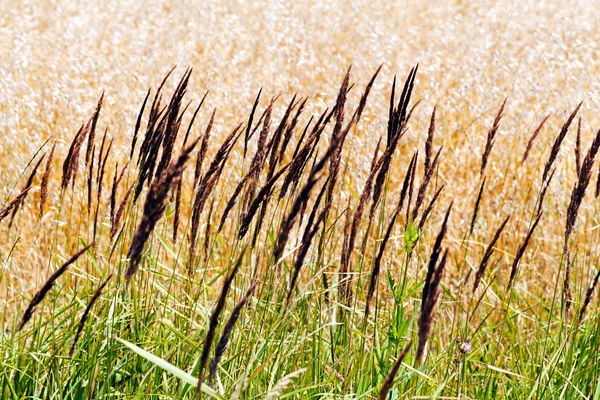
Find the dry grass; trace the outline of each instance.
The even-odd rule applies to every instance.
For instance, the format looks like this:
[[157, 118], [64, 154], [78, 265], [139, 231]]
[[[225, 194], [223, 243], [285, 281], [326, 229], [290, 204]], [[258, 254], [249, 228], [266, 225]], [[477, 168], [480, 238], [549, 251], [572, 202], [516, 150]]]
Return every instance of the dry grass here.
[[[153, 1], [143, 4], [133, 1], [81, 2], [27, 2], [4, 1], [0, 21], [0, 59], [6, 60], [0, 66], [0, 130], [1, 188], [6, 197], [37, 146], [51, 135], [58, 140], [57, 153], [64, 154], [77, 128], [89, 117], [102, 91], [107, 91], [100, 125], [116, 138], [114, 153], [125, 156], [141, 99], [174, 64], [196, 68], [188, 91], [196, 101], [209, 89], [208, 107], [219, 107], [214, 136], [223, 136], [246, 115], [259, 88], [263, 86], [263, 99], [280, 93], [287, 98], [294, 93], [310, 97], [306, 107], [309, 115], [332, 103], [342, 73], [351, 63], [355, 82], [365, 82], [381, 62], [384, 66], [358, 129], [349, 140], [357, 151], [350, 163], [359, 178], [366, 179], [370, 156], [386, 121], [379, 112], [387, 100], [386, 88], [393, 74], [403, 74], [415, 61], [420, 63], [415, 96], [422, 101], [401, 152], [408, 154], [425, 133], [426, 117], [437, 103], [438, 142], [444, 144], [447, 156], [440, 166], [440, 177], [452, 177], [454, 183], [445, 196], [456, 196], [458, 213], [474, 194], [477, 166], [497, 104], [508, 97], [505, 113], [490, 160], [486, 210], [490, 215], [511, 213], [515, 204], [524, 201], [528, 191], [518, 186], [525, 182], [536, 182], [540, 150], [548, 146], [573, 105], [584, 99], [582, 142], [587, 143], [598, 120], [596, 111], [600, 105], [600, 85], [596, 60], [600, 57], [600, 45], [592, 39], [598, 30], [593, 3], [578, 2], [567, 8], [557, 2], [512, 4], [488, 2], [395, 3], [375, 6], [369, 2], [353, 2], [352, 7], [330, 3], [302, 1], [286, 4], [223, 2], [197, 4]], [[44, 280], [49, 221], [56, 217], [57, 190], [53, 190], [50, 208], [39, 229], [36, 219], [19, 222], [30, 226], [31, 237], [22, 237], [0, 287], [4, 302], [10, 281], [9, 297], [35, 286], [30, 273]], [[548, 200], [544, 237], [535, 239], [538, 251], [551, 257], [560, 240], [565, 196], [574, 176], [575, 161], [572, 150], [561, 152], [560, 166]], [[528, 137], [547, 113], [552, 114], [524, 168], [517, 167]], [[589, 202], [583, 206], [580, 225], [589, 229], [597, 224]], [[481, 220], [477, 236], [488, 237], [497, 221]], [[14, 239], [3, 242], [0, 252], [4, 257], [13, 246]], [[516, 217], [511, 223], [524, 236], [523, 221]], [[575, 134], [566, 138], [569, 149], [575, 146]], [[501, 245], [508, 250], [520, 235], [511, 235], [514, 242]], [[359, 180], [351, 188], [359, 191], [363, 182]]]

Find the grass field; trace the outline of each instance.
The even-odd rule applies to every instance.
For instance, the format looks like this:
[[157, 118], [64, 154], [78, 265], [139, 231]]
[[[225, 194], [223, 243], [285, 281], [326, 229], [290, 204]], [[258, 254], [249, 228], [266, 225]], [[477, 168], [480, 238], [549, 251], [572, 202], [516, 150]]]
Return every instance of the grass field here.
[[600, 399], [599, 210], [600, 86], [597, 2], [516, 2], [385, 2], [208, 2], [202, 5], [183, 1], [30, 2], [7, 0], [0, 9], [0, 398], [30, 399], [171, 398], [264, 399], [493, 399]]

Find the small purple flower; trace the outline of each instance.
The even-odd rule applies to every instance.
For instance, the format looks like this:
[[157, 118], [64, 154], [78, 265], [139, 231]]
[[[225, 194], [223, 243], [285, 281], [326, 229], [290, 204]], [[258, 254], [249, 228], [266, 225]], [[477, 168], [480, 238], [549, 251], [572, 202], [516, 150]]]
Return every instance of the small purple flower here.
[[464, 354], [470, 352], [471, 348], [472, 348], [470, 343], [467, 341], [463, 342], [462, 342], [460, 346], [460, 351]]

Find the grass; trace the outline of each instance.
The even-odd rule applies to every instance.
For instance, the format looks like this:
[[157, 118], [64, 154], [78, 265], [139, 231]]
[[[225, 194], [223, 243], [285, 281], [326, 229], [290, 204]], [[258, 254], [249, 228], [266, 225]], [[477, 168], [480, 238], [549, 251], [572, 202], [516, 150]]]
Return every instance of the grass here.
[[[108, 2], [103, 9], [63, 3], [32, 9], [19, 6], [2, 14], [0, 35], [7, 37], [9, 64], [0, 67], [0, 130], [0, 201], [0, 398], [31, 398], [404, 399], [573, 398], [600, 399], [598, 283], [598, 163], [597, 84], [596, 47], [580, 43], [595, 33], [589, 5], [577, 3], [567, 10], [549, 2], [535, 6], [449, 3], [425, 9], [417, 4], [342, 7], [296, 2], [288, 13], [274, 6], [156, 4], [146, 7]], [[174, 62], [179, 63], [160, 86], [161, 78]], [[330, 24], [306, 17], [327, 14]], [[421, 65], [408, 73], [412, 59]], [[443, 45], [429, 39], [444, 36]]]
[[[350, 86], [350, 70], [344, 79], [335, 104], [318, 118], [303, 123], [301, 99], [293, 98], [280, 118], [272, 118], [270, 105], [230, 132], [212, 156], [206, 153], [210, 129], [193, 130], [184, 99], [191, 71], [186, 71], [167, 102], [155, 90], [141, 110], [128, 161], [111, 152], [113, 142], [95, 132], [102, 117], [102, 101], [74, 138], [68, 154], [62, 156], [62, 170], [40, 162], [51, 149], [48, 141], [31, 159], [22, 192], [6, 200], [3, 225], [16, 209], [14, 224], [5, 228], [7, 239], [19, 242], [19, 220], [26, 218], [24, 204], [38, 201], [24, 196], [36, 185], [47, 185], [36, 174], [58, 178], [62, 171], [61, 187], [41, 187], [40, 191], [59, 191], [47, 269], [55, 272], [30, 301], [29, 309], [3, 308], [1, 391], [4, 398], [102, 398], [106, 397], [319, 398], [598, 398], [598, 318], [594, 297], [596, 276], [585, 278], [577, 240], [568, 240], [576, 224], [600, 141], [596, 138], [581, 165], [568, 213], [565, 245], [554, 290], [543, 292], [523, 281], [526, 254], [536, 253], [530, 242], [536, 232], [542, 232], [545, 194], [555, 172], [547, 174], [529, 202], [521, 204], [527, 234], [519, 239], [515, 256], [502, 255], [501, 238], [508, 236], [509, 217], [500, 226], [485, 255], [474, 233], [489, 215], [479, 208], [486, 198], [487, 162], [503, 115], [500, 110], [488, 135], [480, 174], [481, 186], [473, 200], [468, 224], [458, 240], [447, 237], [453, 226], [454, 209], [444, 187], [453, 184], [438, 173], [447, 155], [436, 136], [434, 116], [423, 149], [407, 165], [395, 154], [410, 126], [415, 67], [403, 86], [394, 82], [387, 130], [372, 158], [370, 177], [360, 190], [344, 197], [352, 173], [341, 161], [352, 155], [345, 141], [360, 122], [360, 113], [352, 109], [346, 95], [360, 90]], [[555, 143], [559, 150], [578, 109], [566, 121]], [[107, 159], [126, 167], [115, 166], [110, 190], [106, 170]], [[557, 152], [551, 152], [543, 169], [554, 172]], [[357, 105], [366, 102], [372, 85], [367, 84]], [[249, 150], [236, 162], [232, 155], [243, 148]], [[231, 211], [218, 229], [226, 204]], [[119, 203], [124, 203], [124, 214], [117, 218]], [[401, 189], [392, 182], [402, 175]], [[174, 226], [176, 213], [182, 221]], [[503, 267], [507, 257], [512, 268]]]

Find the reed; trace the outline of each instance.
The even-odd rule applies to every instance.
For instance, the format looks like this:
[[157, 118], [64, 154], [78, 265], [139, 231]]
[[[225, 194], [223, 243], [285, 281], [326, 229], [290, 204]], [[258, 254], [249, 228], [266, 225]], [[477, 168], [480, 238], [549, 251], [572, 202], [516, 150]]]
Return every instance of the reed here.
[[76, 253], [64, 263], [53, 273], [49, 277], [41, 288], [35, 294], [23, 314], [20, 322], [16, 331], [21, 331], [23, 328], [31, 318], [36, 306], [42, 302], [48, 293], [53, 287], [56, 282], [67, 270], [70, 265], [77, 261], [78, 258], [89, 250], [94, 244], [93, 242]]

